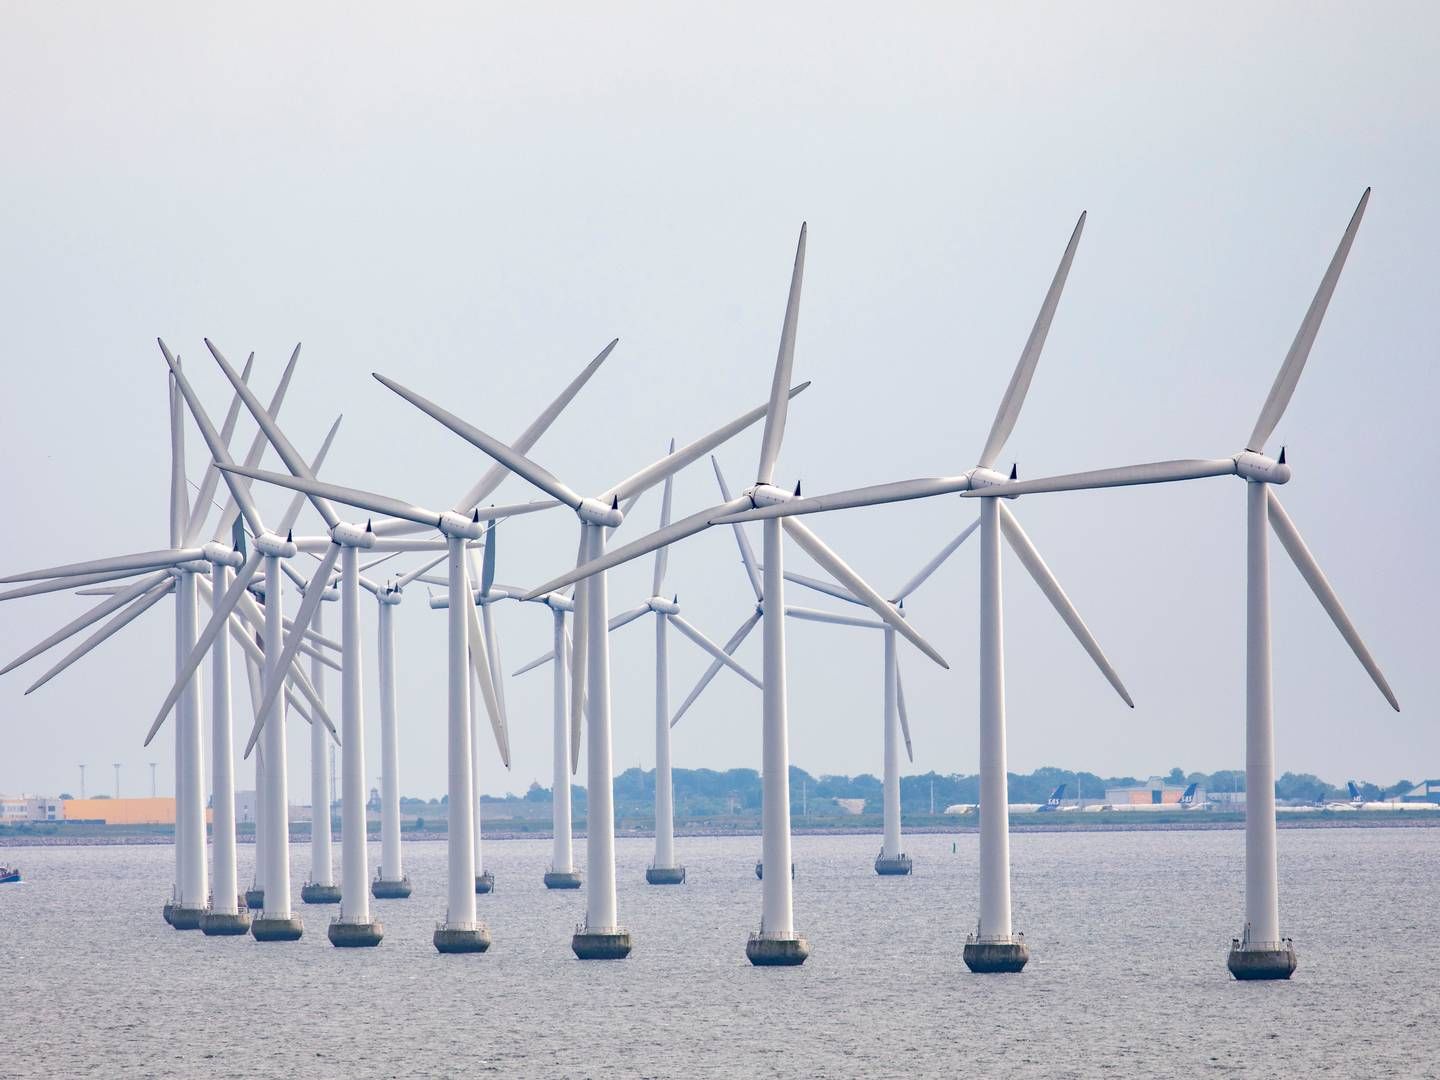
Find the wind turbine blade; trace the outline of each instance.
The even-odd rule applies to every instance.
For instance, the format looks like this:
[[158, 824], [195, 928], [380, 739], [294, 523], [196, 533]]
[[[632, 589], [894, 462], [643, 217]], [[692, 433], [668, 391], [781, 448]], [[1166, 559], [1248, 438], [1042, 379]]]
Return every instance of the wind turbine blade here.
[[[400, 553], [397, 551], [392, 551], [361, 565], [359, 569], [362, 573], [366, 573], [385, 562], [394, 558]], [[437, 559], [437, 563], [447, 557], [443, 555]]]
[[1000, 521], [1005, 538], [1022, 563], [1065, 623], [1108, 681], [1127, 705], [1134, 709], [1133, 700], [1094, 637], [1033, 544], [1007, 506], [1000, 502]]
[[[174, 380], [184, 398], [210, 452], [212, 460], [218, 465], [230, 463], [228, 448], [215, 429], [207, 413], [176, 360], [162, 340], [157, 339], [166, 362], [170, 369]], [[265, 531], [262, 519], [249, 495], [247, 487], [226, 479], [233, 500], [238, 507], [253, 535], [260, 535]]]
[[1086, 219], [1086, 213], [1082, 212], [1072, 234], [996, 414], [978, 465], [987, 469], [993, 465], [1015, 425], [1027, 394], [1070, 270]]
[[420, 395], [378, 373], [372, 373], [377, 380], [510, 470], [573, 509], [578, 509], [583, 499], [578, 494], [546, 470], [520, 453]]
[[482, 571], [480, 579], [480, 596], [488, 596], [495, 579], [496, 563], [496, 548], [497, 530], [493, 525], [487, 532], [485, 542]]
[[287, 681], [285, 696], [288, 707], [313, 727], [316, 722], [303, 703], [303, 699], [295, 692]]
[[925, 498], [965, 491], [971, 486], [969, 473], [952, 477], [922, 478], [875, 485], [824, 495], [787, 500], [783, 502], [759, 507], [746, 509], [714, 520], [711, 524], [728, 524], [874, 505]]
[[750, 500], [742, 497], [684, 518], [663, 529], [625, 545], [607, 551], [602, 555], [527, 593], [522, 599], [531, 600], [550, 592], [555, 592], [574, 582], [647, 554], [662, 546], [670, 544], [708, 528], [713, 518], [740, 510], [751, 505]]
[[120, 580], [134, 576], [144, 571], [132, 570], [123, 570], [53, 579], [25, 585], [11, 590], [0, 591], [0, 601], [13, 599], [59, 591], [75, 590], [78, 595], [93, 595], [87, 589], [79, 587]]
[[498, 636], [493, 620], [492, 605], [488, 604], [479, 609], [489, 651], [488, 657], [493, 686], [503, 728], [508, 735], [508, 712], [503, 683], [503, 669]]
[[[207, 464], [191, 510], [184, 540], [185, 546], [191, 546], [199, 540], [220, 476], [212, 458]], [[228, 450], [237, 422], [242, 402], [238, 394], [234, 394], [220, 430], [220, 438]], [[254, 355], [252, 350], [241, 373], [241, 380], [247, 383], [253, 369]]]
[[[718, 660], [714, 660], [676, 712], [670, 722], [671, 728], [675, 726], [724, 665]], [[762, 618], [761, 612], [757, 609], [744, 621], [723, 647], [726, 655], [732, 655]]]
[[[259, 736], [264, 720], [284, 685], [286, 672], [292, 665], [304, 639], [304, 631], [309, 625], [324, 596], [324, 590], [312, 590], [305, 594], [294, 620], [295, 627], [285, 639], [278, 663], [264, 689], [254, 726], [245, 747], [243, 756], [248, 758]], [[339, 544], [331, 544], [317, 572], [321, 578], [327, 578], [339, 555], [341, 548]], [[270, 597], [266, 602], [273, 602], [276, 598]]]
[[235, 575], [224, 595], [218, 600], [211, 595], [212, 615], [182, 665], [173, 684], [143, 741], [143, 745], [148, 746], [160, 729], [177, 701], [208, 654], [215, 640], [227, 625], [230, 616], [260, 566], [263, 555], [258, 549], [252, 549], [246, 562]]
[[[343, 416], [337, 416], [309, 467], [309, 477], [312, 479], [316, 477], [327, 456]], [[278, 535], [286, 535], [290, 533], [307, 497], [304, 493], [297, 493], [290, 503], [276, 530]]]
[[502, 761], [508, 770], [511, 764], [508, 729], [496, 695], [489, 659], [488, 646], [475, 604], [471, 603], [467, 605], [469, 629], [469, 651], [472, 667], [478, 681]]
[[702, 649], [710, 654], [717, 661], [734, 671], [757, 688], [763, 688], [763, 683], [735, 660], [727, 652], [678, 614], [672, 614], [667, 617], [682, 633]]
[[[267, 412], [273, 419], [278, 417], [298, 360], [299, 350], [297, 345], [285, 368], [270, 401]], [[231, 487], [232, 496], [224, 506], [214, 538], [217, 543], [225, 539], [240, 512]], [[257, 428], [242, 464], [252, 468], [258, 466], [268, 444], [263, 429]], [[240, 479], [236, 481], [248, 492], [250, 484], [247, 480]]]
[[183, 415], [173, 376], [169, 383], [169, 395], [171, 450], [169, 543], [171, 548], [178, 548], [183, 544], [185, 528], [188, 524], [188, 492], [186, 486]]
[[[99, 559], [25, 572], [0, 578], [0, 583], [12, 583], [38, 581], [53, 578], [71, 578], [118, 571], [135, 572], [153, 570], [203, 558], [204, 550], [198, 547], [185, 549], [171, 549], [137, 553]], [[74, 585], [73, 581], [65, 583], [63, 587], [68, 588]]]
[[1384, 697], [1395, 711], [1400, 712], [1398, 700], [1369, 650], [1362, 640], [1332, 587], [1272, 488], [1267, 485], [1271, 525], [1291, 559], [1342, 636]]
[[940, 666], [948, 670], [948, 663], [900, 614], [897, 609], [886, 600], [854, 571], [809, 528], [795, 518], [784, 518], [785, 529], [803, 550], [833, 577], [868, 605], [883, 620]]
[[103, 625], [25, 690], [27, 695], [39, 688], [146, 611], [174, 588], [174, 578], [169, 578], [141, 596]]
[[442, 552], [436, 558], [398, 579], [395, 587], [402, 589], [447, 559], [448, 553]]
[[651, 611], [649, 604], [645, 603], [620, 614], [614, 616], [608, 621], [607, 630], [613, 631], [630, 623]]
[[437, 528], [442, 515], [437, 512], [382, 495], [316, 480], [238, 466], [223, 465], [222, 470], [302, 492], [361, 509], [403, 518]]
[[903, 687], [899, 665], [898, 656], [896, 662], [896, 670], [897, 706], [900, 725], [909, 761], [913, 764], [913, 750]]
[[783, 440], [789, 397], [785, 390], [790, 386], [804, 267], [808, 223], [802, 223], [796, 253], [768, 406], [757, 475], [757, 484], [772, 484], [775, 466]]
[[169, 577], [165, 572], [145, 576], [104, 600], [85, 613], [59, 629], [0, 669], [0, 675], [6, 674], [80, 631], [126, 605]]
[[[251, 391], [240, 379], [218, 348], [207, 338], [205, 344], [237, 391], [241, 394], [247, 407], [280, 458], [292, 475], [308, 479], [312, 478], [307, 464]], [[326, 499], [307, 492], [328, 528], [334, 528], [339, 522], [338, 516]]]
[[[624, 500], [640, 493], [718, 447], [766, 415], [766, 406], [758, 406], [686, 446], [673, 451], [620, 483], [606, 493], [605, 502], [612, 495]], [[807, 381], [791, 389], [788, 397], [794, 397], [811, 385]]]
[[922, 585], [964, 542], [980, 526], [978, 518], [953, 539], [933, 558], [912, 577], [897, 593], [894, 598], [895, 603], [900, 603]]
[[785, 580], [850, 603], [862, 606], [866, 606], [863, 602], [841, 586], [835, 584], [787, 570], [783, 575]]
[[[751, 585], [757, 602], [763, 601], [763, 592], [756, 559], [748, 539], [742, 527], [737, 524], [732, 526], [740, 553], [741, 560]], [[728, 504], [733, 500], [716, 458], [712, 454], [711, 461], [723, 501]]]
[[554, 660], [555, 656], [554, 649], [520, 667], [512, 673], [512, 677], [516, 677], [542, 666]]
[[[663, 587], [668, 561], [668, 546], [657, 549], [651, 595], [658, 596]], [[670, 523], [671, 515], [674, 473], [670, 473], [665, 478], [662, 496], [659, 528], [666, 528]], [[675, 441], [672, 437], [668, 452], [673, 455], [675, 451]]]
[[800, 606], [787, 605], [784, 612], [788, 616], [812, 622], [878, 629], [884, 629], [886, 624], [877, 620], [836, 613]]
[[[229, 622], [229, 632], [245, 656], [250, 683], [252, 708], [258, 705], [263, 691], [261, 684], [264, 659], [263, 651], [254, 638], [255, 624], [247, 622], [246, 618], [233, 615]], [[329, 732], [337, 746], [340, 738], [334, 724], [313, 686], [298, 665], [293, 663], [287, 675], [287, 683], [302, 693], [311, 712], [312, 722], [318, 718]], [[202, 585], [209, 584], [202, 576], [199, 581]], [[257, 709], [255, 713], [257, 720], [260, 714]]]
[[1260, 453], [1286, 409], [1300, 378], [1364, 214], [1371, 193], [1367, 186], [1351, 218], [1268, 395], [1246, 447]]
[[1157, 462], [997, 484], [962, 493], [962, 497], [991, 497], [1173, 482], [1234, 474], [1237, 466], [1232, 458], [1216, 459], [1187, 459]]
[[[548, 407], [510, 444], [510, 448], [520, 454], [528, 454], [530, 450], [615, 348], [618, 343], [618, 338], [611, 341], [576, 377]], [[497, 488], [511, 470], [503, 464], [497, 462], [455, 506], [456, 512], [468, 514]]]

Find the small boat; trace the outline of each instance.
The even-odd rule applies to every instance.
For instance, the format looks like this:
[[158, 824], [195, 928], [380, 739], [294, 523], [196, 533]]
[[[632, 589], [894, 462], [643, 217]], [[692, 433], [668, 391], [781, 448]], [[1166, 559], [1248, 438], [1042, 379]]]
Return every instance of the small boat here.
[[7, 867], [0, 864], [0, 884], [13, 883], [18, 883], [22, 881], [19, 869], [15, 867]]

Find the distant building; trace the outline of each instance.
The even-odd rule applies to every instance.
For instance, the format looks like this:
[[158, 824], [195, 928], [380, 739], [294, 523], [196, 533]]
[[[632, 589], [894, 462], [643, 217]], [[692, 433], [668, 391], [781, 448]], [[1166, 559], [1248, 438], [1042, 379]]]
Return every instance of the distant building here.
[[1408, 791], [1401, 793], [1398, 797], [1401, 803], [1440, 803], [1440, 779], [1426, 779], [1417, 784]]
[[12, 823], [61, 820], [64, 816], [63, 802], [57, 798], [22, 794], [20, 795], [0, 795], [0, 823]]
[[[174, 824], [176, 817], [175, 800], [172, 796], [151, 798], [93, 799], [73, 799], [64, 801], [64, 818], [68, 820], [101, 821], [108, 825], [131, 825]], [[209, 821], [210, 813], [207, 809], [206, 816]]]
[[[1178, 807], [1189, 784], [1173, 785], [1167, 784], [1163, 777], [1153, 776], [1143, 785], [1107, 788], [1105, 794], [1105, 803], [1114, 806], [1174, 805]], [[1207, 792], [1203, 786], [1197, 786], [1194, 797], [1194, 804], [1202, 805], [1206, 802]]]
[[835, 798], [834, 802], [841, 812], [848, 815], [859, 815], [864, 812], [866, 800], [862, 798]]

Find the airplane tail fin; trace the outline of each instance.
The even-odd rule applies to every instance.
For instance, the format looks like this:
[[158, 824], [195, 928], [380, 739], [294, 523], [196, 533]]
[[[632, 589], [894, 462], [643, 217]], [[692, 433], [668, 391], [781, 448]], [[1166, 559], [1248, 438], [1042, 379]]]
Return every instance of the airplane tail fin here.
[[1067, 785], [1063, 783], [1056, 787], [1047, 800], [1046, 804], [1041, 809], [1050, 811], [1054, 811], [1060, 808]]
[[1182, 794], [1180, 801], [1180, 805], [1184, 807], [1194, 806], [1198, 783], [1191, 783], [1186, 788]]
[[1358, 803], [1364, 800], [1354, 780], [1347, 781], [1347, 786], [1350, 796], [1352, 802]]

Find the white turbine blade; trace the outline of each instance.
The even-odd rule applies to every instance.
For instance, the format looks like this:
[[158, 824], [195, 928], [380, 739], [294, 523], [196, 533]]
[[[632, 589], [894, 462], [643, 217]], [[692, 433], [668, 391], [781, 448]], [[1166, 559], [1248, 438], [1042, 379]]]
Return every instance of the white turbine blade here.
[[796, 253], [768, 406], [757, 475], [757, 483], [770, 484], [773, 480], [774, 470], [783, 439], [789, 400], [786, 390], [790, 386], [804, 267], [808, 223], [802, 223]]
[[[503, 679], [494, 677], [503, 673], [498, 654], [498, 644], [494, 628], [491, 605], [488, 603], [480, 607], [479, 616], [485, 643], [487, 660], [492, 680], [492, 686], [501, 726], [508, 736], [508, 715], [503, 689]], [[494, 527], [487, 532], [483, 567], [478, 573], [475, 563], [475, 552], [473, 547], [467, 547], [465, 553], [469, 568], [469, 581], [472, 587], [479, 582], [477, 596], [486, 597], [493, 583], [494, 563], [496, 552]]]
[[896, 662], [896, 670], [897, 708], [900, 725], [909, 761], [913, 764], [913, 750], [903, 687], [899, 665], [898, 656]]
[[510, 470], [573, 509], [580, 507], [582, 497], [546, 470], [520, 453], [420, 395], [377, 373], [372, 373], [377, 380]]
[[[509, 445], [512, 450], [520, 454], [528, 454], [530, 450], [606, 359], [618, 344], [618, 338], [612, 340], [579, 374], [545, 410]], [[497, 488], [511, 470], [498, 461], [454, 507], [456, 512], [468, 514]]]
[[[176, 360], [161, 339], [159, 343], [163, 355], [210, 452], [212, 460], [219, 467], [231, 462], [227, 447], [214, 427], [207, 413]], [[235, 503], [254, 535], [259, 535], [265, 531], [262, 519], [248, 492], [248, 488], [227, 478], [227, 486]]]
[[154, 587], [117, 614], [82, 642], [71, 652], [26, 689], [25, 694], [29, 694], [42, 686], [147, 610], [174, 588], [174, 579], [170, 578]]
[[971, 480], [968, 473], [952, 477], [922, 478], [869, 486], [818, 496], [799, 498], [765, 506], [745, 509], [713, 520], [711, 524], [728, 524], [874, 505], [925, 498], [969, 490]]
[[173, 377], [169, 383], [169, 397], [171, 456], [169, 521], [169, 542], [172, 549], [182, 546], [189, 513], [184, 444], [183, 412]]
[[1033, 544], [1007, 506], [1000, 503], [1000, 521], [1005, 538], [1022, 563], [1065, 623], [1108, 681], [1127, 705], [1134, 709], [1133, 700], [1094, 637]]
[[360, 509], [402, 518], [437, 528], [442, 516], [437, 512], [382, 495], [316, 480], [243, 467], [244, 466], [221, 466], [224, 471], [314, 495]]
[[[309, 478], [314, 479], [325, 461], [343, 416], [337, 416], [309, 467]], [[290, 503], [276, 530], [277, 535], [286, 535], [290, 533], [307, 497], [304, 493], [297, 493]]]
[[[394, 558], [400, 553], [397, 551], [391, 551], [358, 567], [363, 574], [384, 563]], [[446, 556], [443, 555], [437, 558], [436, 562], [431, 564], [432, 566], [443, 560]]]
[[[257, 718], [245, 748], [243, 756], [248, 758], [259, 736], [265, 717], [284, 685], [286, 672], [292, 665], [304, 639], [304, 631], [309, 625], [323, 598], [324, 590], [311, 590], [304, 597], [294, 620], [295, 628], [285, 639], [278, 663], [265, 687], [261, 702], [257, 710]], [[338, 558], [341, 548], [339, 544], [332, 544], [321, 564], [320, 577], [327, 577]], [[273, 602], [275, 598], [267, 598], [267, 603]]]
[[[651, 596], [658, 596], [663, 587], [668, 561], [668, 546], [657, 549], [656, 555]], [[663, 487], [659, 528], [665, 528], [670, 524], [674, 473], [666, 475]], [[675, 441], [672, 437], [670, 441], [669, 454], [675, 453]]]
[[1, 676], [27, 662], [78, 632], [128, 604], [167, 578], [164, 571], [148, 575], [125, 587], [47, 637], [0, 669]]
[[[29, 584], [10, 590], [0, 591], [0, 601], [45, 594], [50, 592], [74, 590], [77, 595], [101, 595], [77, 586], [87, 586], [129, 578], [143, 572], [139, 570], [122, 570], [54, 579]], [[115, 590], [124, 587], [115, 585]]]
[[[232, 384], [241, 395], [248, 409], [283, 462], [292, 475], [307, 479], [311, 478], [308, 465], [254, 395], [240, 379], [218, 348], [207, 338], [205, 344]], [[326, 499], [307, 492], [328, 528], [334, 528], [339, 522], [338, 516]]]
[[[742, 526], [737, 524], [732, 526], [740, 553], [741, 560], [751, 585], [757, 602], [763, 600], [763, 592], [755, 556]], [[733, 500], [716, 458], [712, 454], [711, 461], [723, 501], [728, 504]]]
[[1216, 459], [1182, 459], [1059, 475], [1052, 477], [995, 484], [961, 494], [964, 498], [1004, 496], [1174, 482], [1234, 474], [1237, 466], [1232, 458]]
[[645, 603], [611, 618], [607, 625], [607, 631], [613, 631], [630, 623], [651, 611], [649, 604]]
[[751, 505], [750, 499], [742, 497], [684, 518], [668, 527], [625, 545], [607, 551], [601, 556], [578, 566], [573, 570], [527, 593], [522, 599], [531, 600], [551, 592], [555, 592], [574, 582], [647, 554], [662, 546], [670, 544], [707, 528], [713, 518], [736, 512]]
[[512, 504], [494, 505], [488, 507], [480, 506], [468, 511], [472, 517], [478, 516], [478, 520], [495, 522], [499, 520], [553, 508], [561, 504], [553, 499], [545, 499]]
[[[669, 722], [672, 729], [718, 673], [724, 665], [718, 660], [714, 660]], [[761, 612], [757, 609], [744, 621], [723, 647], [727, 655], [732, 654], [761, 620]]]
[[[571, 685], [570, 690], [570, 741], [572, 774], [578, 771], [582, 717], [585, 705], [589, 631], [588, 623], [589, 590], [587, 581], [577, 580], [573, 601], [573, 646], [570, 658]], [[577, 565], [587, 562], [591, 551], [589, 527], [581, 525], [580, 540], [577, 556]]]
[[[298, 360], [299, 350], [298, 345], [285, 368], [270, 401], [267, 412], [273, 419], [278, 417]], [[226, 538], [236, 517], [240, 513], [231, 488], [232, 494], [224, 507], [213, 539], [219, 543]], [[257, 428], [242, 464], [248, 467], [258, 466], [268, 444], [263, 429]], [[247, 480], [240, 479], [236, 481], [248, 492], [250, 484]]]
[[148, 746], [161, 727], [219, 635], [226, 627], [229, 617], [261, 564], [264, 555], [257, 549], [252, 549], [246, 562], [236, 574], [223, 597], [217, 599], [211, 595], [212, 615], [182, 665], [173, 684], [143, 741], [143, 745]]
[[292, 688], [287, 681], [285, 696], [288, 707], [308, 723], [313, 726], [315, 722], [309, 711], [305, 707], [302, 699]]
[[[757, 407], [684, 447], [673, 451], [610, 489], [601, 501], [607, 501], [610, 495], [623, 500], [635, 496], [718, 447], [765, 416], [767, 405]], [[805, 390], [811, 384], [807, 382], [793, 387], [788, 394], [792, 398]]]
[[1087, 216], [1082, 212], [1075, 227], [998, 409], [978, 464], [986, 469], [993, 465], [1015, 425], [1027, 394], [1070, 270]]
[[1296, 335], [1266, 400], [1247, 444], [1247, 449], [1260, 453], [1286, 409], [1300, 378], [1364, 214], [1371, 192], [1367, 186], [1354, 212]]
[[[135, 572], [153, 570], [203, 558], [204, 550], [198, 547], [185, 549], [169, 549], [138, 553], [99, 559], [25, 572], [0, 578], [0, 583], [13, 583], [35, 581], [61, 577], [72, 578], [116, 571]], [[75, 583], [68, 582], [64, 587], [69, 587]]]
[[497, 630], [494, 626], [491, 610], [492, 605], [486, 604], [480, 611], [483, 627], [489, 649], [489, 665], [492, 676], [492, 682], [501, 718], [502, 725], [508, 736], [508, 713], [503, 684], [503, 669]]
[[553, 649], [540, 656], [517, 669], [512, 674], [512, 678], [521, 675], [551, 662], [555, 659], [555, 654]]
[[948, 670], [948, 663], [899, 613], [897, 609], [886, 600], [854, 571], [809, 528], [795, 518], [784, 518], [784, 524], [787, 532], [803, 550], [833, 577], [866, 603], [883, 620], [940, 666]]
[[[260, 672], [263, 668], [264, 658], [263, 650], [255, 639], [256, 626], [244, 618], [232, 615], [228, 625], [232, 638], [240, 647], [246, 659], [251, 686], [251, 697], [252, 707], [258, 705], [262, 693]], [[298, 665], [293, 663], [287, 675], [288, 684], [298, 689], [304, 696], [312, 715], [312, 720], [318, 718], [330, 733], [334, 742], [339, 743], [338, 732], [313, 685]], [[202, 585], [209, 584], [202, 576], [199, 581]]]
[[849, 603], [862, 606], [866, 606], [863, 602], [841, 586], [835, 584], [787, 570], [783, 575], [785, 580]]
[[467, 604], [469, 629], [469, 651], [472, 667], [480, 685], [482, 695], [502, 761], [507, 769], [511, 766], [508, 728], [498, 702], [489, 661], [488, 647], [475, 604]]
[[763, 683], [735, 660], [727, 652], [678, 614], [672, 614], [667, 617], [682, 633], [702, 649], [710, 654], [718, 662], [729, 668], [758, 688], [763, 688]]
[[414, 571], [404, 575], [396, 581], [396, 587], [401, 590], [447, 559], [449, 553], [443, 552], [433, 560], [422, 565]]
[[1398, 700], [1369, 650], [1362, 640], [1331, 585], [1272, 488], [1267, 486], [1271, 525], [1291, 559], [1342, 636], [1384, 697], [1395, 711], [1400, 711]]
[[787, 616], [813, 622], [877, 629], [884, 629], [886, 624], [877, 620], [825, 611], [801, 606], [787, 605], [784, 612]]
[[[212, 458], [207, 464], [190, 513], [184, 542], [188, 547], [198, 541], [220, 478], [219, 473]], [[219, 432], [221, 440], [228, 449], [237, 423], [242, 402], [238, 394], [234, 394]], [[252, 372], [255, 354], [252, 350], [241, 373], [241, 380], [247, 383]]]
[[922, 585], [964, 542], [980, 526], [978, 518], [953, 539], [900, 589], [892, 600], [896, 603], [900, 603]]

